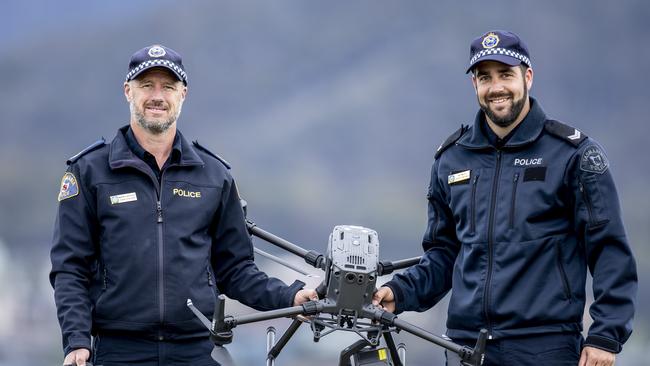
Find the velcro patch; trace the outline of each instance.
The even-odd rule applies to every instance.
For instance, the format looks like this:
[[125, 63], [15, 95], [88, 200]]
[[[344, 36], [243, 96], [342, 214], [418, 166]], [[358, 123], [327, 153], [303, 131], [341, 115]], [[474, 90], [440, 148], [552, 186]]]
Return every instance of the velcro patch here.
[[59, 202], [72, 197], [78, 195], [79, 191], [78, 183], [76, 177], [70, 172], [66, 172], [63, 177], [61, 181], [61, 185], [60, 190], [58, 197]]
[[526, 168], [524, 171], [524, 177], [523, 182], [529, 181], [544, 181], [545, 179], [547, 167], [543, 166], [539, 166], [541, 167], [534, 167]]
[[609, 165], [605, 155], [599, 147], [595, 145], [593, 145], [586, 148], [582, 154], [580, 160], [580, 169], [584, 171], [589, 172], [600, 174], [604, 173], [607, 169]]

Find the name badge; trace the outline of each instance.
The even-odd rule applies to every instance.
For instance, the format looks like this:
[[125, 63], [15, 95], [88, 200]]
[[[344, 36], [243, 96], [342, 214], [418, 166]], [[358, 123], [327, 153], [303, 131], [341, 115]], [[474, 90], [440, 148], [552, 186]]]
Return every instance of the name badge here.
[[135, 192], [130, 192], [132, 193], [127, 193], [118, 195], [110, 196], [110, 201], [112, 205], [124, 203], [128, 202], [137, 201], [137, 196]]
[[449, 185], [462, 183], [463, 182], [469, 181], [470, 177], [470, 170], [466, 170], [464, 171], [452, 174], [448, 176], [448, 183]]

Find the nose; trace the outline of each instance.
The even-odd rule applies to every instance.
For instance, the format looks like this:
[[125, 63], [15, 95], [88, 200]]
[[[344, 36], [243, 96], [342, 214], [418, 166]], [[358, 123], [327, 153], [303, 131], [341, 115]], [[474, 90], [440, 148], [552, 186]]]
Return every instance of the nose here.
[[163, 95], [163, 87], [159, 85], [156, 85], [153, 89], [151, 95], [151, 99], [157, 101], [162, 101], [164, 100]]

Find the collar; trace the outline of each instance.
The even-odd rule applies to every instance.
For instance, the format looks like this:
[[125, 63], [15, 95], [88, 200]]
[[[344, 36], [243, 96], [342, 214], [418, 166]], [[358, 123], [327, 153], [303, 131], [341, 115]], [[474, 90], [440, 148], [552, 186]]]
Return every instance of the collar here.
[[[542, 108], [535, 98], [529, 96], [530, 104], [530, 110], [524, 119], [508, 136], [503, 148], [512, 148], [522, 146], [533, 142], [539, 137], [543, 130], [546, 116]], [[484, 111], [479, 110], [476, 115], [474, 123], [470, 133], [466, 134], [460, 138], [457, 144], [468, 148], [475, 149], [489, 148], [494, 146], [483, 130], [482, 125], [486, 124]]]
[[[144, 163], [143, 159], [145, 151], [137, 142], [132, 134], [128, 125], [119, 129], [115, 137], [110, 145], [109, 156], [109, 164], [112, 169], [128, 166], [140, 165], [139, 161]], [[180, 131], [177, 130], [172, 149], [178, 156], [177, 164], [181, 166], [204, 165], [203, 161], [194, 150], [190, 143], [184, 138]], [[126, 135], [130, 132], [135, 144], [133, 151], [131, 148]]]
[[[143, 148], [138, 142], [134, 134], [132, 129], [130, 127], [123, 131], [127, 145], [134, 154], [142, 160], [146, 162], [151, 160], [152, 158], [155, 163], [155, 157], [150, 153]], [[179, 133], [176, 133], [173, 141], [172, 150], [170, 155], [170, 159], [171, 163], [177, 164], [180, 160], [181, 152], [181, 144], [180, 140]]]

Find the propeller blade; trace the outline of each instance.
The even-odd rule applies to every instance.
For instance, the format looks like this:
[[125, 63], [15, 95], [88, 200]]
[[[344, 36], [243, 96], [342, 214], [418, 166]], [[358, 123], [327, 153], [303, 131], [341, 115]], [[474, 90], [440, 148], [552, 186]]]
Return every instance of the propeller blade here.
[[281, 258], [266, 252], [256, 247], [254, 247], [254, 252], [263, 256], [295, 271], [299, 273], [308, 277], [318, 277], [320, 276], [310, 274], [304, 271], [298, 267], [285, 260]]
[[202, 323], [206, 328], [212, 332], [212, 325], [209, 319], [203, 314], [194, 306], [192, 301], [191, 299], [187, 299], [187, 306]]
[[228, 350], [223, 346], [215, 345], [211, 353], [211, 357], [222, 366], [237, 366], [230, 354]]

